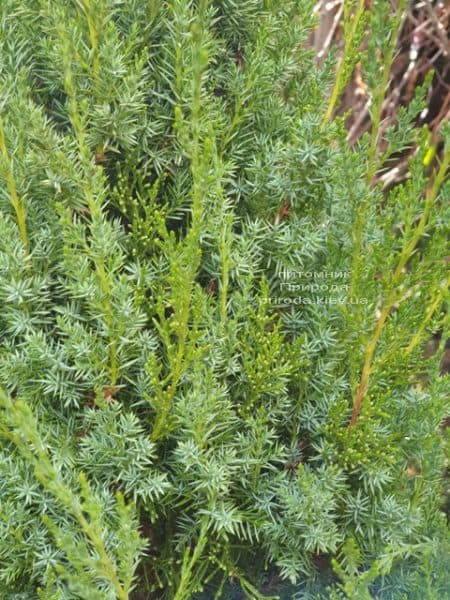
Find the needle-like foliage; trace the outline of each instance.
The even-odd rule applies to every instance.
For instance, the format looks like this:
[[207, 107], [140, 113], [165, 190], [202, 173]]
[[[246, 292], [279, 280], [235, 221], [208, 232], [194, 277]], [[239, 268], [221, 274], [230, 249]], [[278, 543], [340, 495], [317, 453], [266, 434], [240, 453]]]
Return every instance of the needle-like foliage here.
[[[377, 153], [383, 99], [405, 2], [391, 14], [385, 2], [374, 2], [370, 13], [361, 2], [345, 2], [347, 42], [335, 74], [333, 58], [318, 66], [307, 43], [316, 21], [311, 0], [2, 0], [0, 12], [0, 596], [6, 600], [93, 600], [226, 598], [235, 585], [250, 599], [274, 596], [279, 579], [302, 586], [297, 597], [360, 599], [443, 598], [448, 594], [448, 532], [443, 511], [444, 434], [441, 425], [448, 412], [449, 381], [439, 366], [448, 328], [448, 254], [450, 129], [444, 126], [435, 164], [424, 166], [428, 132], [413, 127], [426, 93], [426, 84], [389, 132], [382, 156]], [[343, 119], [332, 119], [333, 110], [357, 60], [366, 65], [374, 131], [349, 150]], [[415, 147], [407, 181], [384, 194], [372, 178], [386, 160], [406, 147]], [[360, 43], [366, 26], [375, 32], [363, 58]], [[432, 337], [441, 341], [436, 353], [424, 348]]]

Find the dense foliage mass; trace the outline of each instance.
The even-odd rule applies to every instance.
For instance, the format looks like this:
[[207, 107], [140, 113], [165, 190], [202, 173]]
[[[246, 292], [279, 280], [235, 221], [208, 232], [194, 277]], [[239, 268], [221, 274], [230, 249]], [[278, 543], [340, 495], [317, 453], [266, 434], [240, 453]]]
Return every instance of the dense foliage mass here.
[[[391, 15], [386, 1], [374, 0], [369, 13], [362, 2], [344, 3], [345, 55], [337, 62], [332, 56], [318, 68], [306, 42], [316, 23], [312, 1], [242, 0], [5, 0], [1, 1], [0, 236], [0, 596], [6, 600], [91, 600], [225, 598], [238, 593], [252, 599], [277, 594], [281, 580], [297, 585], [296, 598], [448, 598], [449, 543], [443, 508], [444, 437], [441, 425], [448, 409], [449, 377], [438, 374], [448, 319], [449, 128], [441, 127], [442, 139], [430, 159], [427, 130], [414, 128], [429, 79], [386, 131], [382, 155], [377, 150], [382, 104], [405, 2]], [[372, 131], [349, 150], [342, 118], [332, 120], [333, 110], [356, 62], [361, 60], [371, 96]], [[371, 181], [381, 165], [407, 147], [413, 148], [409, 178], [386, 194]], [[437, 353], [423, 352], [432, 334], [441, 340]], [[363, 58], [357, 49], [368, 26], [372, 33]]]

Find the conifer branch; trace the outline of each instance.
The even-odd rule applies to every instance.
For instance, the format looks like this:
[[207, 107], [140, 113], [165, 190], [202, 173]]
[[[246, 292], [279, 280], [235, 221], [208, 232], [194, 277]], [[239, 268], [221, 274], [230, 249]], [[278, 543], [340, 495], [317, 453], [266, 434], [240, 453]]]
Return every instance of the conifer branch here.
[[2, 118], [0, 116], [0, 151], [6, 166], [6, 171], [5, 178], [10, 197], [11, 204], [15, 212], [16, 218], [22, 241], [26, 254], [29, 254], [29, 243], [26, 222], [26, 211], [23, 198], [19, 197], [16, 186], [13, 169], [13, 163], [7, 148], [4, 127]]
[[[95, 18], [95, 9], [99, 10], [99, 6], [98, 6], [94, 8], [92, 4], [92, 0], [77, 0], [77, 3], [85, 14], [88, 27], [90, 44], [91, 44], [92, 58], [92, 68], [91, 72], [94, 85], [97, 79], [100, 67], [99, 46], [99, 32], [97, 24], [99, 20]], [[100, 6], [103, 6], [101, 2]]]
[[391, 33], [386, 53], [383, 60], [381, 81], [374, 92], [371, 107], [371, 132], [370, 145], [368, 153], [367, 183], [371, 183], [380, 166], [376, 161], [379, 141], [381, 120], [382, 120], [383, 104], [390, 80], [392, 66], [398, 41], [398, 35], [401, 29], [405, 16], [405, 10], [408, 0], [401, 0], [396, 10], [396, 14], [393, 19]]
[[207, 516], [204, 516], [202, 520], [198, 539], [191, 556], [191, 549], [186, 547], [184, 554], [179, 585], [174, 596], [173, 600], [188, 600], [192, 595], [193, 590], [192, 589], [192, 573], [195, 565], [198, 561], [207, 543], [208, 539], [207, 535], [209, 520]]
[[437, 292], [436, 296], [429, 306], [423, 319], [421, 322], [420, 326], [412, 338], [405, 351], [408, 354], [412, 352], [417, 346], [417, 345], [423, 341], [423, 335], [427, 326], [435, 313], [442, 304], [445, 295], [448, 291], [450, 287], [450, 274], [445, 281], [441, 285]]
[[356, 395], [354, 399], [351, 419], [348, 426], [354, 426], [358, 422], [364, 398], [367, 392], [368, 385], [372, 367], [372, 361], [385, 325], [387, 320], [394, 305], [398, 298], [396, 287], [399, 280], [408, 261], [416, 250], [417, 245], [425, 230], [429, 216], [447, 172], [450, 164], [450, 150], [446, 149], [440, 166], [431, 186], [427, 190], [423, 212], [411, 238], [409, 242], [404, 245], [396, 267], [390, 279], [389, 284], [391, 290], [378, 318], [370, 341], [366, 347], [364, 357], [364, 361], [359, 384], [356, 391]]
[[[358, 29], [365, 10], [365, 0], [359, 0], [355, 12], [352, 16], [349, 10], [344, 12], [344, 21], [348, 24], [349, 30], [348, 35], [345, 36], [345, 42], [343, 55], [339, 60], [337, 72], [328, 105], [323, 117], [323, 124], [328, 123], [332, 118], [335, 107], [351, 73], [352, 61], [352, 55], [359, 50], [355, 46], [355, 40]], [[343, 0], [344, 6], [347, 0]], [[351, 25], [349, 24], [350, 18], [352, 21]]]
[[[67, 486], [54, 466], [41, 440], [34, 417], [29, 407], [23, 401], [17, 400], [13, 401], [0, 389], [0, 406], [5, 412], [6, 422], [11, 424], [12, 429], [2, 423], [1, 429], [3, 434], [15, 444], [20, 452], [34, 465], [35, 475], [44, 488], [50, 491], [78, 522], [82, 530], [99, 554], [101, 569], [107, 579], [112, 585], [119, 600], [128, 600], [128, 595], [118, 578], [115, 567], [104, 545], [101, 535], [101, 528], [85, 516], [82, 503], [76, 494]], [[81, 482], [85, 493], [90, 493], [87, 482], [83, 476]]]
[[[329, 556], [340, 580], [329, 592], [360, 597], [392, 587], [399, 572], [422, 570], [439, 598], [446, 594], [448, 567], [436, 562], [446, 555], [447, 531], [442, 519], [442, 473], [445, 459], [439, 425], [448, 414], [448, 377], [438, 377], [438, 352], [417, 371], [419, 355], [410, 355], [433, 327], [446, 326], [447, 316], [437, 314], [447, 299], [448, 207], [444, 199], [445, 156], [428, 181], [423, 169], [438, 159], [426, 149], [425, 131], [417, 132], [417, 114], [423, 115], [429, 80], [419, 87], [409, 107], [401, 106], [396, 124], [386, 126], [381, 98], [388, 86], [399, 15], [384, 1], [371, 2], [370, 21], [359, 0], [345, 1], [343, 57], [335, 70], [332, 57], [318, 64], [309, 43], [321, 6], [329, 23], [334, 3], [310, 1], [95, 0], [7, 1], [0, 4], [0, 85], [5, 95], [0, 147], [2, 178], [0, 196], [0, 387], [9, 391], [0, 397], [0, 596], [66, 600], [73, 597], [101, 600], [139, 595], [187, 600], [199, 594], [218, 599], [236, 586], [250, 598], [268, 597], [260, 575], [267, 571], [318, 596], [317, 556]], [[343, 118], [330, 123], [357, 59], [360, 91], [373, 90], [373, 135], [349, 147]], [[391, 189], [384, 201], [370, 174], [412, 145], [419, 151], [410, 164], [411, 178]], [[423, 579], [416, 573], [401, 583], [406, 595], [421, 596]], [[348, 427], [350, 389], [356, 426]], [[24, 231], [32, 248], [24, 263]], [[423, 373], [428, 385], [414, 384]], [[383, 151], [376, 123], [383, 129]], [[436, 155], [442, 143], [433, 137]]]
[[[175, 307], [175, 316], [177, 344], [174, 360], [170, 360], [170, 383], [160, 396], [160, 404], [151, 436], [154, 441], [158, 440], [165, 431], [167, 418], [170, 413], [176, 392], [185, 367], [185, 351], [189, 333], [189, 323], [195, 279], [200, 262], [201, 252], [199, 245], [205, 189], [205, 177], [203, 171], [204, 167], [200, 158], [200, 141], [202, 75], [208, 64], [208, 57], [203, 45], [203, 32], [201, 24], [201, 18], [207, 8], [208, 0], [202, 0], [199, 5], [197, 21], [192, 25], [192, 34], [195, 41], [193, 57], [193, 69], [191, 111], [192, 109], [189, 145], [188, 149], [191, 163], [192, 185], [192, 220], [181, 250], [181, 264], [175, 265], [184, 270], [183, 279], [183, 298], [179, 306]], [[179, 127], [183, 128], [181, 108], [176, 107], [176, 121]], [[175, 272], [172, 276], [172, 285], [180, 285], [181, 281], [177, 281]]]

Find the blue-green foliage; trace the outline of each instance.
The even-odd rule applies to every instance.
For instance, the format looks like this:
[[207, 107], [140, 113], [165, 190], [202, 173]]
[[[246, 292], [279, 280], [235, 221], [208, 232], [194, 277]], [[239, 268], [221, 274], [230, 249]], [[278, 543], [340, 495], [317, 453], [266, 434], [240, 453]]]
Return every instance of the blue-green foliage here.
[[[125, 599], [135, 598], [188, 600], [205, 590], [209, 597], [225, 597], [235, 584], [249, 599], [282, 592], [277, 578], [302, 586], [298, 598], [391, 598], [445, 598], [446, 527], [442, 510], [442, 479], [446, 442], [439, 427], [447, 412], [448, 378], [439, 376], [440, 352], [423, 359], [422, 346], [432, 333], [448, 330], [448, 192], [449, 132], [444, 130], [445, 148], [430, 181], [423, 168], [427, 134], [412, 127], [424, 90], [389, 132], [388, 156], [413, 143], [419, 148], [410, 165], [411, 177], [386, 195], [367, 178], [375, 167], [370, 136], [348, 150], [342, 119], [324, 124], [333, 63], [318, 67], [306, 42], [315, 22], [314, 1], [150, 0], [3, 0], [0, 9], [0, 389], [0, 595], [7, 600]], [[372, 18], [382, 27], [381, 11]]]

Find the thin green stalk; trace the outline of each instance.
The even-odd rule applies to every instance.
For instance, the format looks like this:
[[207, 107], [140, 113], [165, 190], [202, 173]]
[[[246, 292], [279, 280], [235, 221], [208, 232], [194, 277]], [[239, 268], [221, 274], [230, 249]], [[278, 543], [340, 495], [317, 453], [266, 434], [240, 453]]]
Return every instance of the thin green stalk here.
[[[86, 170], [86, 176], [83, 181], [82, 188], [91, 219], [94, 222], [102, 219], [102, 209], [100, 203], [95, 197], [92, 185], [94, 178], [98, 176], [98, 172], [92, 162], [92, 153], [86, 141], [86, 133], [78, 103], [71, 65], [71, 49], [67, 41], [64, 28], [59, 24], [58, 29], [64, 49], [63, 55], [64, 69], [64, 85], [69, 101], [68, 105], [70, 120], [75, 133], [78, 144], [80, 160]], [[110, 278], [107, 273], [103, 259], [92, 257], [102, 292], [105, 298], [104, 309], [107, 326], [111, 333], [108, 347], [110, 378], [110, 384], [115, 385], [119, 377], [119, 371], [117, 353], [117, 341], [112, 334], [114, 326], [114, 315], [112, 305], [112, 288]], [[92, 16], [89, 12], [90, 4], [85, 0], [79, 3], [87, 17], [90, 31], [95, 40], [91, 39], [93, 46], [94, 61], [92, 78], [95, 79], [99, 69], [98, 58], [98, 49], [93, 27]]]
[[128, 600], [128, 594], [122, 586], [116, 573], [112, 562], [108, 554], [100, 537], [91, 524], [84, 516], [82, 511], [78, 504], [75, 501], [72, 507], [73, 513], [81, 526], [82, 530], [91, 541], [94, 547], [98, 553], [103, 566], [106, 572], [107, 577], [113, 586], [118, 599], [121, 600]]
[[[350, 52], [352, 51], [355, 38], [362, 15], [363, 17], [365, 0], [358, 0], [358, 4], [353, 18], [353, 22], [348, 36], [345, 37], [345, 43], [343, 56], [339, 60], [338, 68], [335, 81], [329, 101], [328, 106], [323, 118], [323, 124], [328, 123], [331, 119], [336, 105], [342, 91], [345, 86], [348, 75], [348, 67], [347, 63]], [[343, 19], [347, 19], [345, 15]]]
[[82, 530], [91, 542], [98, 553], [106, 577], [112, 585], [119, 600], [128, 600], [128, 594], [121, 584], [112, 561], [99, 534], [91, 522], [85, 517], [82, 507], [78, 498], [74, 493], [65, 483], [58, 472], [54, 467], [37, 431], [35, 420], [31, 410], [25, 402], [19, 400], [14, 402], [0, 389], [0, 404], [7, 414], [7, 418], [11, 419], [12, 430], [4, 424], [0, 426], [2, 433], [15, 444], [20, 452], [28, 457], [34, 466], [36, 478], [72, 515], [78, 522]]
[[214, 599], [212, 600], [220, 600], [222, 597], [223, 591], [228, 575], [226, 571], [223, 574], [222, 578], [216, 592], [215, 591]]
[[[376, 161], [376, 154], [378, 146], [380, 128], [383, 104], [385, 93], [389, 80], [397, 42], [398, 35], [404, 15], [404, 10], [405, 0], [402, 0], [397, 17], [395, 31], [392, 36], [383, 64], [383, 71], [381, 84], [377, 88], [378, 92], [371, 111], [372, 117], [372, 126], [371, 141], [368, 153], [368, 161], [366, 181], [370, 185], [376, 172], [379, 167]], [[358, 207], [355, 227], [354, 230], [354, 246], [352, 258], [352, 274], [348, 296], [352, 297], [358, 276], [358, 265], [360, 258], [364, 227], [367, 209], [369, 204], [367, 199], [363, 199]]]
[[220, 315], [222, 326], [225, 325], [227, 317], [227, 301], [229, 280], [230, 258], [229, 233], [231, 224], [232, 216], [228, 214], [222, 232], [220, 247], [220, 251], [222, 262], [220, 297]]
[[450, 286], [450, 274], [449, 274], [443, 286], [439, 289], [435, 299], [430, 305], [417, 331], [411, 340], [408, 346], [405, 351], [408, 354], [412, 352], [415, 348], [422, 340], [423, 335], [426, 328], [429, 322], [441, 304], [443, 300], [444, 295], [448, 290]]
[[114, 386], [119, 378], [119, 371], [117, 353], [117, 342], [112, 333], [114, 325], [114, 317], [112, 307], [112, 293], [110, 280], [106, 272], [103, 259], [97, 259], [95, 262], [96, 271], [99, 277], [102, 291], [106, 298], [106, 302], [104, 307], [107, 326], [110, 332], [109, 352], [110, 384]]
[[248, 598], [252, 600], [279, 600], [279, 596], [268, 596], [261, 593], [246, 579], [242, 576], [239, 577], [239, 582], [242, 589]]
[[429, 214], [438, 195], [445, 178], [450, 165], [450, 148], [446, 149], [441, 163], [433, 182], [432, 186], [427, 193], [424, 210], [415, 231], [414, 235], [407, 246], [402, 252], [401, 259], [393, 276], [397, 278], [403, 269], [416, 246], [418, 241], [424, 232], [427, 222]]
[[99, 33], [95, 17], [95, 10], [93, 8], [90, 0], [77, 0], [77, 3], [85, 14], [87, 22], [92, 53], [92, 69], [91, 73], [94, 83], [97, 78], [100, 68], [99, 45], [98, 41], [99, 39]]
[[5, 178], [10, 197], [10, 201], [16, 215], [17, 224], [19, 229], [22, 241], [26, 254], [29, 255], [29, 243], [26, 225], [26, 212], [23, 200], [19, 197], [16, 186], [13, 169], [13, 164], [7, 148], [3, 122], [0, 116], [0, 151], [7, 166]]
[[[189, 302], [185, 302], [178, 326], [178, 344], [174, 362], [170, 361], [170, 383], [169, 387], [162, 391], [161, 402], [161, 407], [156, 419], [151, 435], [153, 441], [158, 440], [161, 436], [165, 427], [167, 418], [171, 410], [175, 394], [180, 380], [183, 373], [183, 366], [186, 342], [188, 334], [188, 323], [190, 311], [190, 299]], [[190, 291], [189, 297], [192, 295]]]
[[383, 72], [381, 82], [377, 88], [377, 92], [372, 106], [371, 115], [371, 141], [368, 153], [368, 162], [367, 181], [370, 184], [380, 165], [376, 162], [376, 156], [378, 147], [383, 104], [385, 93], [389, 83], [392, 66], [394, 60], [398, 37], [403, 21], [405, 15], [404, 10], [407, 2], [402, 0], [399, 5], [397, 15], [391, 33], [392, 36], [383, 63]]
[[195, 565], [199, 559], [208, 541], [207, 533], [208, 527], [208, 518], [205, 516], [202, 521], [199, 538], [191, 557], [190, 554], [190, 549], [188, 546], [185, 550], [183, 561], [180, 583], [172, 600], [187, 600], [191, 598], [192, 577], [192, 572]]
[[352, 414], [349, 425], [354, 426], [357, 422], [359, 418], [364, 398], [366, 394], [372, 369], [372, 362], [377, 346], [391, 310], [397, 299], [397, 295], [395, 291], [395, 287], [408, 261], [415, 251], [417, 245], [425, 230], [429, 215], [433, 206], [450, 165], [450, 150], [446, 150], [442, 162], [433, 182], [426, 195], [425, 205], [422, 215], [411, 239], [403, 248], [398, 262], [390, 281], [391, 292], [388, 297], [375, 326], [371, 339], [365, 350], [363, 367], [359, 384], [356, 391], [356, 395], [353, 404]]
[[[202, 171], [200, 157], [200, 124], [202, 105], [201, 97], [202, 83], [202, 74], [207, 65], [207, 58], [204, 53], [202, 46], [203, 31], [200, 26], [193, 31], [196, 41], [196, 51], [194, 61], [194, 75], [192, 83], [191, 145], [190, 151], [191, 157], [191, 171], [193, 180], [192, 189], [192, 217], [191, 226], [186, 236], [184, 250], [189, 263], [185, 267], [188, 271], [186, 280], [185, 299], [180, 312], [177, 316], [177, 348], [174, 361], [170, 361], [170, 386], [162, 393], [160, 410], [157, 415], [151, 436], [153, 441], [158, 440], [164, 432], [167, 418], [170, 413], [175, 395], [184, 370], [185, 353], [189, 332], [189, 323], [194, 285], [200, 257], [200, 240], [204, 186], [204, 177]], [[198, 10], [198, 21], [200, 24], [209, 0], [202, 0]], [[175, 109], [180, 113], [179, 106]]]

